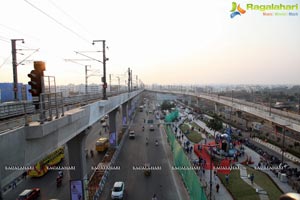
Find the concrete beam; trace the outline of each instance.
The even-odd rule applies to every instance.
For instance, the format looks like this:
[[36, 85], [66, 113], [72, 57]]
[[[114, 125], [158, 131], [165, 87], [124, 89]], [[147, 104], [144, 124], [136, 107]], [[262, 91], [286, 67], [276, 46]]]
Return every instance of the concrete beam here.
[[51, 152], [71, 140], [98, 121], [108, 113], [122, 105], [141, 93], [142, 90], [111, 97], [105, 101], [102, 100], [85, 106], [80, 108], [74, 109], [66, 112], [64, 117], [51, 121], [47, 121], [43, 124], [32, 123], [27, 127], [23, 127], [0, 134], [0, 176], [1, 182], [0, 186], [4, 187], [4, 186], [12, 181], [17, 176], [21, 175], [22, 171], [18, 170], [14, 171], [5, 170], [5, 166], [32, 166]]

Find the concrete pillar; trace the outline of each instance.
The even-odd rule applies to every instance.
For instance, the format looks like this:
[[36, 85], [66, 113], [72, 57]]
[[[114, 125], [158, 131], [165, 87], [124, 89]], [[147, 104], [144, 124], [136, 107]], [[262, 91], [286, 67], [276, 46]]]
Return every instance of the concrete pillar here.
[[123, 127], [128, 127], [129, 122], [128, 111], [128, 104], [126, 101], [123, 105], [122, 103], [122, 123]]
[[199, 107], [200, 107], [200, 99], [198, 98], [196, 98], [196, 106]]
[[218, 104], [216, 103], [214, 103], [215, 111], [216, 114], [219, 114], [218, 109]]
[[132, 119], [133, 109], [132, 103], [132, 99], [131, 98], [128, 102], [128, 114], [129, 120]]
[[91, 128], [85, 130], [78, 135], [67, 142], [68, 151], [69, 157], [69, 162], [70, 166], [74, 166], [76, 170], [71, 170], [69, 171], [71, 180], [82, 180], [87, 178], [87, 172], [86, 159], [85, 146], [85, 142], [87, 134], [91, 131]]
[[110, 147], [112, 147], [116, 148], [118, 145], [118, 133], [117, 128], [116, 117], [118, 109], [116, 109], [112, 111], [109, 114], [109, 135]]

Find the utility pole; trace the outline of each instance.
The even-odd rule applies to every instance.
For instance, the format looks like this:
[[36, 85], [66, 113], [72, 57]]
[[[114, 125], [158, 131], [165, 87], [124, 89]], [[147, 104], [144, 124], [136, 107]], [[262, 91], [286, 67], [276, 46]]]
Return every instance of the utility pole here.
[[300, 91], [298, 94], [298, 115], [300, 115]]
[[130, 86], [130, 82], [131, 72], [130, 68], [128, 68], [128, 92], [130, 92], [131, 91]]
[[[233, 90], [231, 90], [231, 102], [232, 106], [231, 104], [230, 117], [230, 122], [232, 122], [232, 117], [233, 103]], [[230, 125], [230, 127], [231, 127], [231, 126]]]
[[136, 75], [136, 87], [138, 90], [138, 75]]
[[120, 77], [119, 76], [117, 77], [118, 81], [118, 92], [120, 92]]
[[18, 101], [18, 77], [17, 68], [18, 64], [17, 64], [16, 47], [16, 41], [22, 41], [22, 43], [24, 43], [24, 39], [11, 39], [12, 51], [12, 57], [13, 73], [13, 83], [14, 99], [16, 101]]
[[102, 49], [103, 57], [103, 62], [102, 60], [103, 66], [103, 75], [102, 79], [103, 85], [103, 99], [106, 100], [107, 100], [106, 90], [107, 86], [106, 77], [106, 62], [108, 59], [107, 57], [106, 59], [105, 52], [105, 40], [93, 40], [93, 44], [92, 42], [93, 46], [95, 42], [102, 42], [103, 46], [103, 51]]
[[[86, 61], [87, 59], [65, 59], [65, 61], [69, 61], [74, 63], [77, 64], [78, 64], [85, 67], [85, 94], [89, 93], [88, 92], [88, 79], [89, 77], [87, 73], [89, 73], [87, 72], [92, 70], [88, 70], [88, 67], [91, 67], [91, 65], [86, 65], [75, 61]], [[88, 59], [88, 62], [90, 60], [92, 59]]]
[[269, 116], [271, 116], [271, 92], [269, 92]]
[[131, 69], [130, 78], [131, 84], [130, 82], [131, 86], [131, 92], [133, 89], [133, 84], [132, 80], [133, 82], [132, 75], [132, 71]]
[[88, 74], [87, 76], [88, 69], [86, 68], [90, 65], [85, 65], [85, 94], [89, 93], [88, 92]]
[[103, 99], [105, 100], [107, 99], [106, 92], [107, 85], [106, 78], [106, 63], [105, 48], [105, 40], [103, 40]]
[[111, 74], [109, 74], [109, 85], [110, 91], [112, 91], [111, 86]]

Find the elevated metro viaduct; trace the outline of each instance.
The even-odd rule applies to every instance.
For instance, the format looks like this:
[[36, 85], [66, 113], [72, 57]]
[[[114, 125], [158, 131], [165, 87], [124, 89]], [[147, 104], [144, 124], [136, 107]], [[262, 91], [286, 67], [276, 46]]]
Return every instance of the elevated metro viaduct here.
[[215, 103], [215, 109], [218, 110], [218, 105], [223, 105], [228, 107], [232, 107], [234, 109], [239, 111], [248, 113], [283, 127], [294, 131], [300, 133], [300, 115], [292, 113], [287, 113], [283, 111], [275, 109], [270, 110], [269, 107], [249, 102], [244, 101], [239, 99], [235, 99], [221, 96], [213, 95], [209, 95], [201, 93], [189, 92], [176, 91], [164, 90], [146, 90], [150, 92], [163, 93], [177, 95], [182, 96], [186, 99], [188, 99], [190, 105], [191, 98], [196, 98], [197, 103], [200, 98], [205, 99], [211, 101]]
[[[284, 157], [289, 159], [294, 162], [300, 163], [300, 159], [297, 157], [285, 151], [284, 145], [290, 144], [294, 144], [295, 140], [288, 136], [285, 136], [288, 134], [293, 135], [298, 137], [300, 133], [300, 115], [294, 113], [290, 113], [276, 109], [271, 109], [270, 107], [238, 99], [211, 94], [199, 93], [195, 91], [177, 91], [157, 89], [155, 90], [146, 90], [152, 92], [171, 95], [171, 94], [185, 100], [190, 105], [193, 99], [198, 106], [201, 99], [212, 102], [214, 105], [215, 112], [218, 113], [220, 105], [227, 107], [231, 109], [230, 116], [232, 115], [231, 112], [235, 111], [240, 118], [242, 113], [246, 113], [266, 121], [269, 125], [282, 128], [282, 131], [276, 132], [281, 134], [282, 140], [282, 149], [281, 147], [282, 159]], [[245, 125], [247, 127], [247, 121]]]
[[140, 90], [129, 93], [126, 93], [111, 97], [106, 100], [101, 100], [73, 110], [67, 111], [63, 117], [41, 124], [37, 122], [32, 122], [29, 126], [25, 126], [2, 134], [0, 136], [0, 179], [1, 177], [0, 188], [2, 189], [23, 173], [25, 170], [5, 170], [5, 167], [12, 166], [32, 166], [57, 148], [66, 144], [69, 152], [69, 162], [70, 166], [74, 166], [76, 170], [70, 170], [70, 179], [84, 179], [87, 175], [86, 170], [85, 143], [86, 135], [90, 133], [91, 126], [96, 123], [107, 114], [109, 115], [110, 135], [110, 145], [117, 147], [118, 132], [116, 122], [116, 115], [119, 110], [122, 110], [122, 117], [123, 125], [127, 126], [133, 115], [134, 110], [138, 107], [141, 94], [144, 90]]

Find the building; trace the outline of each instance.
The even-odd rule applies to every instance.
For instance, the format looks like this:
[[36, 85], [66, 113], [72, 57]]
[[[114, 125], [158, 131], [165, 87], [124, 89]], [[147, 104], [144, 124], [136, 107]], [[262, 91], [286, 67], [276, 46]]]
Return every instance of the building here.
[[[13, 101], [15, 100], [14, 98], [13, 83], [0, 83], [0, 103], [5, 102]], [[18, 100], [27, 100], [31, 101], [32, 100], [32, 96], [28, 89], [32, 88], [27, 84], [18, 83]]]

